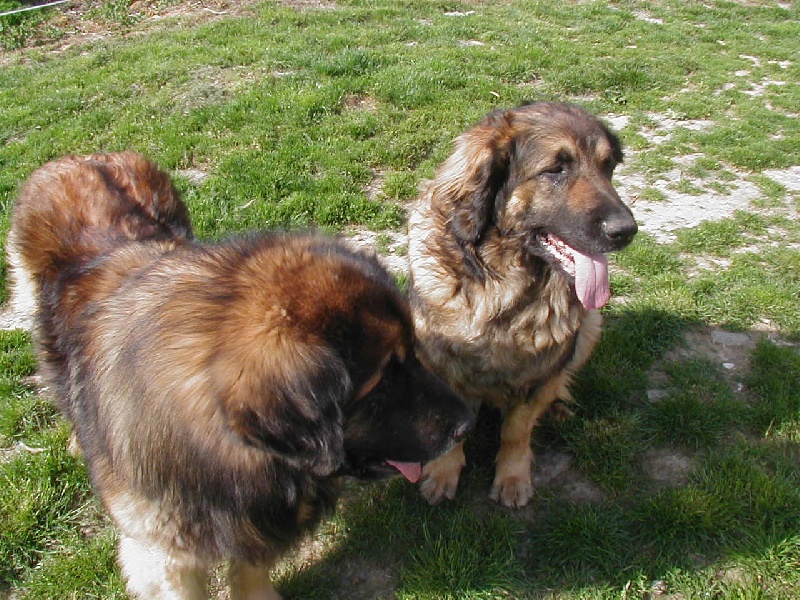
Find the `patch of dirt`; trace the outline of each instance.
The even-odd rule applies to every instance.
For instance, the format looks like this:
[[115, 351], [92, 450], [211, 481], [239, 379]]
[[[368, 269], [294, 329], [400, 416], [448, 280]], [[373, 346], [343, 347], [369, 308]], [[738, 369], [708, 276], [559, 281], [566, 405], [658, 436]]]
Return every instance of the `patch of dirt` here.
[[574, 464], [574, 458], [571, 454], [558, 450], [550, 450], [540, 453], [536, 458], [533, 471], [533, 484], [536, 489], [549, 488], [556, 489], [561, 497], [572, 503], [599, 503], [607, 499], [607, 494], [584, 476]]
[[207, 65], [192, 72], [188, 80], [178, 83], [170, 82], [165, 85], [162, 93], [169, 94], [175, 106], [181, 108], [185, 113], [189, 113], [192, 109], [221, 104], [230, 98], [233, 93], [242, 88], [267, 79], [272, 76], [272, 72], [242, 66], [226, 67]]
[[384, 170], [372, 169], [372, 178], [365, 188], [366, 196], [372, 201], [376, 200], [381, 196], [383, 185], [386, 179], [386, 174]]
[[[750, 371], [751, 355], [758, 339], [763, 336], [776, 340], [778, 335], [771, 331], [731, 332], [715, 327], [691, 329], [684, 336], [684, 344], [668, 351], [648, 372], [648, 387], [646, 394], [649, 401], [656, 402], [669, 396], [669, 378], [660, 366], [666, 363], [685, 361], [696, 357], [709, 360], [720, 369], [734, 393], [739, 394], [744, 392], [743, 377]], [[767, 324], [761, 324], [766, 328]]]
[[702, 356], [710, 359], [725, 370], [730, 372], [741, 371], [749, 371], [751, 354], [756, 344], [758, 334], [752, 333], [731, 332], [715, 327], [705, 328], [705, 329], [689, 331], [685, 336], [687, 344], [686, 348], [677, 349], [667, 353], [664, 359], [683, 359], [692, 356]]
[[644, 472], [657, 487], [680, 487], [687, 484], [689, 474], [696, 464], [693, 457], [676, 449], [666, 448], [658, 448], [646, 452], [642, 459], [642, 467]]
[[[706, 191], [700, 194], [676, 192], [672, 187], [684, 180], [684, 169], [675, 168], [662, 175], [650, 186], [642, 175], [622, 173], [615, 177], [616, 187], [621, 196], [628, 200], [640, 225], [640, 230], [649, 233], [660, 243], [669, 243], [675, 240], [675, 231], [679, 229], [695, 227], [706, 221], [714, 221], [732, 217], [737, 210], [751, 209], [751, 202], [759, 198], [761, 194], [757, 186], [743, 179], [726, 184], [733, 191], [729, 194], [712, 191]], [[663, 193], [669, 199], [666, 201], [650, 201], [638, 197], [646, 187], [651, 187]]]
[[394, 590], [398, 588], [398, 577], [396, 572], [392, 569], [372, 563], [361, 558], [347, 560], [340, 573], [342, 584], [345, 589], [344, 595], [336, 596], [344, 600], [377, 600], [395, 598]]
[[187, 168], [176, 171], [174, 175], [182, 177], [188, 180], [190, 184], [197, 186], [201, 185], [208, 179], [209, 175], [208, 171], [196, 168]]
[[356, 248], [374, 254], [383, 265], [393, 274], [402, 276], [408, 274], [408, 262], [406, 254], [407, 244], [407, 236], [405, 232], [395, 232], [391, 231], [377, 232], [361, 229], [354, 229], [345, 232], [345, 239]]
[[[620, 196], [631, 205], [641, 230], [650, 234], [661, 243], [673, 242], [678, 229], [695, 227], [706, 221], [714, 221], [732, 217], [737, 210], [754, 210], [752, 203], [763, 196], [758, 186], [748, 180], [749, 173], [735, 172], [732, 180], [718, 180], [712, 174], [705, 178], [699, 178], [689, 174], [700, 154], [692, 154], [674, 159], [675, 168], [657, 176], [653, 182], [646, 175], [637, 170], [635, 163], [638, 152], [627, 150], [626, 154], [627, 160], [615, 174], [614, 181]], [[670, 115], [651, 113], [649, 117], [653, 125], [640, 129], [639, 133], [652, 144], [657, 145], [668, 141], [677, 130], [708, 131], [714, 127], [714, 122], [707, 120], [680, 120]], [[792, 192], [800, 190], [800, 165], [785, 169], [764, 171], [764, 175]], [[625, 115], [611, 115], [604, 118], [614, 129], [621, 130], [628, 126], [629, 120]], [[660, 191], [665, 200], [646, 200], [640, 196], [648, 187]], [[675, 189], [683, 183], [691, 185], [695, 190], [690, 193]], [[719, 184], [726, 192], [713, 189], [713, 184]], [[797, 211], [788, 210], [795, 216]]]
[[321, 9], [326, 10], [332, 10], [337, 8], [337, 4], [334, 2], [329, 2], [317, 0], [278, 0], [279, 5], [299, 10], [317, 10]]
[[350, 94], [343, 99], [343, 104], [347, 110], [364, 110], [370, 112], [377, 110], [377, 100], [373, 97], [368, 95]]

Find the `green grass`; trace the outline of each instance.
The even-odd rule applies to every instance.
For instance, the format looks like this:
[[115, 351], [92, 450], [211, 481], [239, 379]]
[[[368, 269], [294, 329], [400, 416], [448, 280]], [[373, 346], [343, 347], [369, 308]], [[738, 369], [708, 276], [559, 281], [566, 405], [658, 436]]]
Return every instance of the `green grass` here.
[[[449, 152], [452, 138], [491, 109], [539, 99], [575, 100], [601, 115], [625, 115], [626, 172], [645, 178], [639, 199], [668, 206], [673, 193], [735, 197], [742, 181], [756, 187], [760, 197], [728, 218], [677, 231], [667, 243], [643, 231], [629, 248], [612, 259], [614, 301], [605, 309], [606, 327], [596, 354], [574, 383], [577, 418], [565, 423], [543, 422], [533, 445], [541, 458], [565, 457], [565, 470], [538, 486], [529, 508], [510, 512], [488, 501], [498, 425], [489, 418], [469, 441], [469, 462], [457, 502], [429, 508], [407, 482], [349, 483], [337, 514], [277, 570], [278, 589], [290, 598], [498, 599], [795, 598], [800, 581], [800, 312], [800, 193], [769, 175], [800, 163], [800, 63], [797, 59], [800, 19], [796, 4], [758, 1], [522, 3], [356, 0], [322, 3], [241, 2], [219, 13], [183, 14], [177, 1], [75, 0], [76, 18], [54, 8], [0, 18], [0, 239], [5, 237], [10, 205], [21, 182], [42, 163], [60, 155], [133, 148], [147, 154], [173, 173], [202, 238], [216, 238], [256, 227], [377, 230], [378, 252], [390, 253], [391, 231], [403, 230], [406, 204]], [[122, 598], [124, 585], [114, 562], [114, 530], [93, 497], [82, 464], [66, 455], [66, 425], [28, 379], [36, 371], [28, 334], [0, 331], [0, 599]], [[747, 333], [755, 343], [727, 349], [711, 339], [711, 328]], [[24, 6], [16, 0], [0, 0], [0, 13]], [[699, 118], [711, 125], [690, 127]]]

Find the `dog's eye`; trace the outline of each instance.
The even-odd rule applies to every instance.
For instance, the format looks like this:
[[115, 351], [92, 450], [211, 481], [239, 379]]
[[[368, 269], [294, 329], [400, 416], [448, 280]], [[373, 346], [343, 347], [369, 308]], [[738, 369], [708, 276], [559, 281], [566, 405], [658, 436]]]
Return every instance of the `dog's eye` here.
[[559, 161], [559, 163], [555, 164], [550, 167], [543, 170], [541, 174], [549, 179], [556, 180], [560, 180], [567, 174], [569, 166], [568, 162], [563, 162]]
[[563, 151], [558, 153], [551, 165], [543, 170], [542, 174], [551, 178], [559, 178], [564, 176], [568, 172], [569, 168], [573, 161], [572, 156], [566, 152]]

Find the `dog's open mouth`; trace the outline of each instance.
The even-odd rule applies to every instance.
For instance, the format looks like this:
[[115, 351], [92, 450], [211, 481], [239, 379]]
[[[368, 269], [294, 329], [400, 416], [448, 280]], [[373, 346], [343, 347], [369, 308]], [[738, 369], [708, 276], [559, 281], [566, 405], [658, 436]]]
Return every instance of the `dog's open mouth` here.
[[568, 275], [574, 279], [576, 295], [586, 309], [600, 308], [606, 304], [610, 297], [607, 259], [604, 254], [594, 255], [586, 255], [570, 246], [563, 240], [555, 235], [543, 233], [537, 236], [537, 241], [546, 254]]

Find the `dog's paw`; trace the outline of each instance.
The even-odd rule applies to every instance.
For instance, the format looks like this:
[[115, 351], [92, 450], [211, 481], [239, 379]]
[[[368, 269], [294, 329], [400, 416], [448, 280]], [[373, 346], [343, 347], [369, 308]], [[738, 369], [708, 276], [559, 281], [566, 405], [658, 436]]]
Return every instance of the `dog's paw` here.
[[455, 498], [461, 471], [465, 464], [465, 459], [462, 445], [458, 445], [447, 454], [426, 464], [423, 468], [420, 480], [420, 492], [427, 502], [434, 505], [445, 499], [451, 500]]
[[504, 506], [510, 508], [520, 508], [527, 505], [533, 494], [533, 486], [530, 477], [523, 477], [512, 476], [502, 479], [496, 479], [490, 492], [490, 498]]
[[437, 504], [444, 499], [454, 500], [458, 486], [459, 476], [457, 473], [455, 476], [450, 475], [446, 477], [442, 478], [434, 476], [423, 477], [420, 483], [420, 491], [423, 497], [429, 504], [433, 505]]

